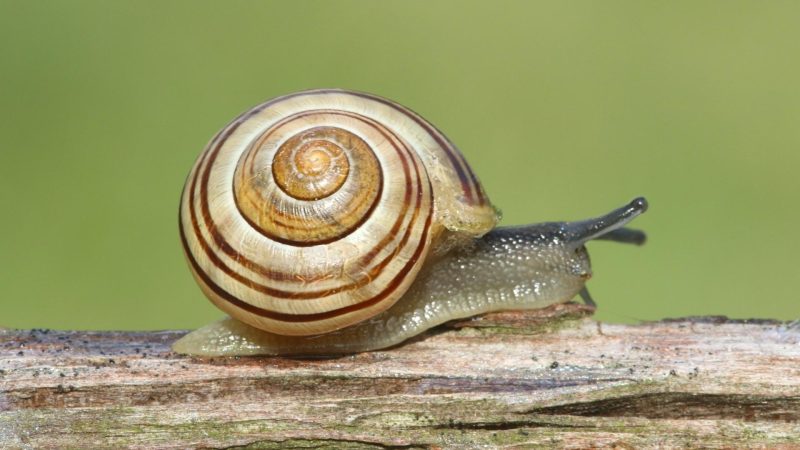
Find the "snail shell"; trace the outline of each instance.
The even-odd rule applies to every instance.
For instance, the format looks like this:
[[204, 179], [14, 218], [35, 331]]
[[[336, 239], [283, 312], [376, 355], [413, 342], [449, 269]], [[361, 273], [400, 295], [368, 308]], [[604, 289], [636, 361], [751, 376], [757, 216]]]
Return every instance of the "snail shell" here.
[[414, 112], [391, 101], [368, 94], [338, 90], [312, 90], [276, 98], [245, 112], [219, 132], [198, 158], [186, 182], [181, 201], [180, 226], [182, 242], [192, 273], [207, 297], [230, 316], [253, 327], [280, 335], [304, 336], [330, 332], [363, 321], [389, 308], [406, 292], [429, 256], [444, 254], [460, 242], [483, 235], [496, 226], [497, 215], [478, 180], [456, 147], [437, 129]]

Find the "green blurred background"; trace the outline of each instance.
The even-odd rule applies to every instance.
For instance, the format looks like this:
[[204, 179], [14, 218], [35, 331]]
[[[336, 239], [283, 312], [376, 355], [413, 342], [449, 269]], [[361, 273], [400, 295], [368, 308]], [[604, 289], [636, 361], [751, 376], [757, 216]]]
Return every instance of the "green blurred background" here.
[[343, 87], [376, 93], [410, 106], [443, 130], [463, 150], [508, 224], [590, 217], [645, 194], [652, 208], [634, 224], [648, 231], [651, 240], [642, 248], [599, 242], [590, 245], [596, 273], [589, 286], [600, 306], [597, 317], [610, 322], [705, 314], [792, 319], [800, 316], [795, 284], [798, 275], [800, 167], [800, 2], [644, 2], [465, 2], [402, 2], [302, 1], [0, 2], [0, 326], [105, 329], [193, 328], [222, 315], [204, 299], [185, 266], [177, 233], [177, 205], [184, 178], [208, 139], [238, 113], [270, 97], [312, 87]]

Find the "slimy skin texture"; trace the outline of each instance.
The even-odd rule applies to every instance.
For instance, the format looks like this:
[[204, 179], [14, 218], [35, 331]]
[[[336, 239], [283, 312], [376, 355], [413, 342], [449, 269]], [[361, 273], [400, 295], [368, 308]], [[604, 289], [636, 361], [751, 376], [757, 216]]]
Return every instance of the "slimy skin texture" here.
[[584, 244], [589, 239], [603, 239], [640, 244], [645, 240], [643, 233], [621, 227], [644, 211], [647, 205], [644, 199], [636, 199], [628, 205], [600, 218], [574, 223], [548, 223], [512, 228], [499, 228], [426, 264], [405, 295], [389, 309], [363, 322], [329, 333], [312, 336], [283, 336], [262, 331], [231, 318], [227, 318], [190, 333], [172, 345], [175, 352], [204, 356], [259, 355], [338, 355], [379, 349], [396, 345], [433, 327], [448, 321], [500, 310], [534, 309], [568, 301], [581, 292], [591, 275], [590, 260]]

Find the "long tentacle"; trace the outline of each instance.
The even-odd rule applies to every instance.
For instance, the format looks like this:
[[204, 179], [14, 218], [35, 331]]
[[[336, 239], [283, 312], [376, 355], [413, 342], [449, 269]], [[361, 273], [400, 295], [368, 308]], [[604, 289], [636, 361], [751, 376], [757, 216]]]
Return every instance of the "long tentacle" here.
[[614, 210], [607, 214], [596, 218], [581, 221], [565, 223], [564, 230], [567, 235], [567, 239], [575, 245], [580, 246], [592, 239], [604, 239], [622, 242], [627, 242], [639, 244], [644, 242], [645, 238], [644, 232], [621, 228], [646, 211], [649, 203], [642, 197], [635, 199], [625, 206]]

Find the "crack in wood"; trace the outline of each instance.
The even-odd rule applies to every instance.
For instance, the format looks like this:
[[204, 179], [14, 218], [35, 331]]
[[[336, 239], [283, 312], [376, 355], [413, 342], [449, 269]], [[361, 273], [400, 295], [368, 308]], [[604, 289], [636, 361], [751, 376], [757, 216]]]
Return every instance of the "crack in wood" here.
[[474, 430], [496, 431], [501, 430], [511, 430], [527, 428], [541, 428], [564, 429], [569, 429], [596, 428], [590, 425], [570, 424], [537, 420], [504, 420], [499, 422], [462, 422], [450, 421], [447, 423], [434, 426], [434, 429]]
[[750, 395], [708, 394], [673, 392], [663, 392], [606, 399], [589, 402], [568, 404], [532, 409], [525, 413], [530, 414], [563, 415], [601, 417], [639, 417], [651, 419], [681, 419], [685, 420], [734, 419], [749, 421], [774, 421], [795, 422], [800, 421], [800, 397], [774, 397]]
[[426, 449], [430, 449], [430, 445], [418, 444], [401, 444], [397, 445], [371, 441], [350, 439], [296, 439], [274, 440], [263, 439], [253, 441], [243, 444], [219, 447], [199, 447], [203, 449], [225, 450], [272, 449], [331, 449], [354, 450], [385, 449], [385, 450]]

